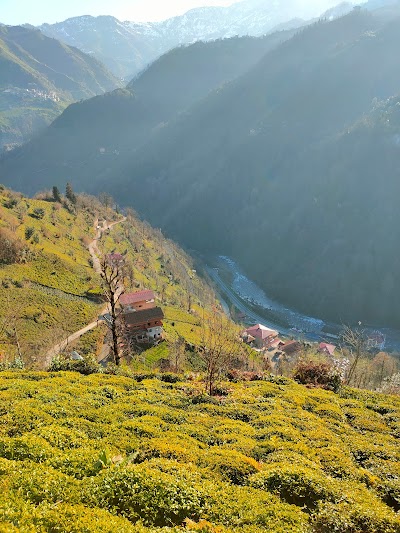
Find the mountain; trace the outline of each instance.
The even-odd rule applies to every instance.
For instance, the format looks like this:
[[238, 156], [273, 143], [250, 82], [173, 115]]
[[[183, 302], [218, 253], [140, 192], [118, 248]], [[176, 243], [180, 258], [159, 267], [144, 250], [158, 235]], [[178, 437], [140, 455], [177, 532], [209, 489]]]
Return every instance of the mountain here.
[[[234, 258], [272, 297], [312, 315], [337, 321], [360, 321], [397, 325], [399, 289], [394, 280], [399, 259], [394, 242], [398, 218], [396, 182], [397, 155], [396, 130], [388, 140], [384, 134], [375, 148], [366, 142], [358, 123], [400, 91], [400, 73], [397, 67], [397, 50], [400, 45], [400, 20], [386, 21], [364, 10], [355, 10], [343, 18], [313, 24], [273, 47], [250, 69], [209, 93], [215, 80], [195, 94], [192, 89], [202, 80], [201, 71], [188, 77], [192, 88], [187, 91], [177, 70], [162, 67], [175, 58], [189, 58], [197, 47], [225, 47], [224, 43], [199, 44], [166, 55], [132, 84], [137, 89], [98, 98], [69, 108], [44, 135], [2, 160], [0, 170], [1, 180], [27, 190], [71, 176], [85, 188], [109, 190], [122, 204], [135, 206], [141, 214], [187, 246], [207, 254], [223, 253]], [[260, 41], [233, 39], [229, 44], [268, 42], [272, 36]], [[161, 94], [167, 99], [156, 109]], [[185, 89], [175, 95], [173, 87]]]
[[95, 59], [86, 55], [79, 50], [68, 46], [54, 39], [46, 37], [38, 29], [22, 27], [0, 26], [0, 33], [0, 146], [10, 143], [20, 142], [28, 139], [32, 132], [50, 123], [71, 102], [100, 94], [118, 86], [118, 80]]
[[[262, 38], [235, 38], [206, 43], [199, 43], [175, 49], [156, 61], [127, 87], [71, 106], [46, 130], [21, 149], [17, 150], [3, 161], [2, 180], [8, 183], [7, 174], [13, 180], [13, 186], [33, 194], [38, 187], [51, 187], [54, 182], [60, 184], [75, 176], [83, 183], [94, 183], [93, 176], [102, 176], [106, 169], [119, 166], [129, 159], [134, 148], [141, 145], [158, 130], [163, 128], [175, 116], [206, 96], [210, 92], [244, 73], [257, 63], [264, 54], [291, 36], [294, 32], [281, 32]], [[31, 174], [34, 166], [39, 173], [33, 181]]]
[[121, 22], [112, 16], [101, 16], [97, 17], [87, 16], [73, 17], [61, 23], [51, 24], [44, 24], [39, 28], [43, 33], [82, 50], [86, 53], [96, 58], [109, 68], [119, 78], [131, 77], [146, 66], [153, 60], [164, 52], [166, 48], [160, 50], [159, 35], [156, 24], [140, 24]]
[[261, 36], [271, 31], [295, 28], [306, 24], [306, 20], [318, 16], [323, 9], [323, 5], [328, 6], [330, 2], [324, 2], [319, 8], [309, 7], [299, 0], [289, 0], [274, 2], [266, 2], [262, 0], [245, 0], [228, 7], [205, 7], [192, 9], [183, 15], [177, 16], [161, 22], [141, 23], [126, 21], [122, 22], [111, 16], [94, 17], [90, 16], [75, 17], [56, 24], [43, 24], [40, 28], [45, 34], [77, 47], [87, 53], [95, 56], [117, 76], [129, 80], [155, 59], [167, 51], [183, 44], [237, 36]]

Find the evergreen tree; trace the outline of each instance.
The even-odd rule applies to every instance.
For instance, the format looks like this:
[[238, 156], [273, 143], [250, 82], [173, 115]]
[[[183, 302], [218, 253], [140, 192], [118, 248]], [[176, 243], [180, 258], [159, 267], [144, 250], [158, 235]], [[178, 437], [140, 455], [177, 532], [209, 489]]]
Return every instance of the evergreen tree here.
[[66, 198], [73, 204], [77, 203], [76, 202], [76, 196], [74, 192], [70, 183], [67, 183], [66, 186]]
[[54, 201], [61, 203], [62, 201], [61, 195], [59, 190], [57, 186], [53, 186], [52, 191]]

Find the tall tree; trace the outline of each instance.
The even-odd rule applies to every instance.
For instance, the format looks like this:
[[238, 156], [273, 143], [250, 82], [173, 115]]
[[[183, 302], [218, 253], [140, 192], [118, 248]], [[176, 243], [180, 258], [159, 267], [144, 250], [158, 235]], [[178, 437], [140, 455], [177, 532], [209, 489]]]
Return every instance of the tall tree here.
[[62, 201], [61, 195], [59, 190], [57, 186], [53, 186], [52, 191], [53, 198], [55, 202], [61, 203]]
[[67, 183], [66, 186], [66, 197], [72, 204], [76, 204], [77, 199], [75, 194], [70, 183]]
[[103, 291], [109, 306], [110, 319], [107, 323], [111, 332], [112, 338], [112, 348], [115, 364], [119, 367], [121, 360], [121, 353], [120, 344], [124, 337], [123, 325], [120, 319], [121, 312], [118, 306], [119, 300], [124, 291], [124, 279], [125, 275], [124, 264], [120, 261], [113, 261], [112, 257], [108, 256], [104, 256], [100, 262], [100, 272], [103, 282]]

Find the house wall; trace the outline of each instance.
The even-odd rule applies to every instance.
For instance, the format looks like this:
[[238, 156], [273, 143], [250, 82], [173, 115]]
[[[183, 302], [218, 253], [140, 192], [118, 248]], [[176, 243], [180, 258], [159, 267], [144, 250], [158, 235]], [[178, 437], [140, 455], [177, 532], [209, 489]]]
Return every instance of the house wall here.
[[155, 304], [154, 305], [154, 300], [150, 300], [148, 301], [142, 301], [134, 304], [124, 305], [123, 308], [126, 313], [144, 310], [154, 308]]

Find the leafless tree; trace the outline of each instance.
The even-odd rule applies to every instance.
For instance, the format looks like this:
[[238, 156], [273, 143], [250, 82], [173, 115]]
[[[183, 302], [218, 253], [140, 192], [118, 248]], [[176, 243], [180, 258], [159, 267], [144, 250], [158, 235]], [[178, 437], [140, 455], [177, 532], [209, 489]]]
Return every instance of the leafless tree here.
[[182, 371], [185, 363], [186, 353], [186, 344], [184, 338], [180, 336], [171, 344], [170, 351], [170, 364], [172, 372], [178, 373]]
[[231, 365], [238, 359], [243, 357], [243, 345], [240, 341], [235, 325], [221, 313], [215, 311], [210, 315], [202, 320], [202, 340], [200, 348], [200, 354], [205, 364], [206, 370], [206, 374], [205, 379], [207, 392], [211, 395], [213, 394], [216, 382], [221, 375], [228, 370]]
[[341, 334], [341, 339], [344, 345], [348, 347], [353, 358], [349, 371], [347, 376], [346, 383], [349, 384], [353, 378], [360, 360], [365, 353], [367, 348], [367, 337], [366, 332], [362, 327], [354, 328], [344, 324]]
[[109, 305], [110, 320], [106, 322], [111, 332], [112, 338], [112, 348], [115, 364], [120, 366], [121, 358], [120, 344], [124, 336], [122, 330], [120, 319], [121, 311], [118, 307], [119, 300], [124, 291], [125, 266], [123, 262], [114, 260], [108, 256], [104, 256], [100, 262], [100, 272], [103, 282], [103, 289], [104, 295]]

